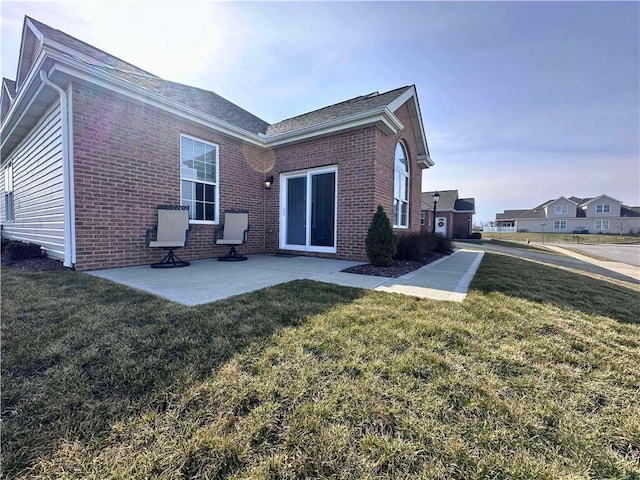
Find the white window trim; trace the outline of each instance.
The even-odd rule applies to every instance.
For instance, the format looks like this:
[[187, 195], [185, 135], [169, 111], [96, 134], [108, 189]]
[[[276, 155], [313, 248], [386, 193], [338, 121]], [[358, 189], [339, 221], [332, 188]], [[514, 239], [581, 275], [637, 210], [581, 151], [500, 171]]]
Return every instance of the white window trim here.
[[[612, 210], [611, 208], [611, 204], [596, 204], [595, 209], [596, 214], [610, 214]], [[607, 207], [608, 211], [606, 211], [605, 207]], [[600, 211], [597, 210], [601, 209], [600, 210]]]
[[10, 223], [15, 222], [14, 186], [13, 188], [13, 165], [10, 161], [3, 169], [3, 190], [4, 214], [3, 222]]
[[[410, 190], [411, 186], [411, 177], [410, 162], [406, 147], [402, 141], [398, 141], [394, 150], [394, 176], [393, 180], [394, 184], [393, 191], [393, 204], [397, 200], [401, 203], [407, 203], [407, 212], [406, 225], [398, 224], [395, 223], [395, 218], [401, 219], [401, 215], [396, 215], [395, 209], [395, 205], [393, 205], [393, 210], [392, 218], [394, 219], [393, 228], [404, 229], [408, 229], [410, 224], [410, 202], [411, 194]], [[406, 202], [396, 196], [395, 185], [395, 173], [398, 172], [407, 179], [407, 197]], [[395, 159], [395, 154], [398, 145], [400, 145], [404, 153], [407, 166], [407, 171], [401, 171], [396, 168]], [[400, 205], [400, 210], [399, 214], [402, 209]]]
[[568, 214], [568, 206], [566, 205], [556, 205], [555, 208], [555, 214], [558, 215], [563, 215]]
[[218, 144], [204, 140], [203, 139], [186, 134], [180, 133], [180, 156], [179, 160], [180, 178], [180, 204], [182, 204], [182, 183], [183, 179], [182, 175], [182, 137], [196, 141], [215, 147], [215, 162], [216, 168], [215, 183], [203, 180], [185, 179], [187, 181], [194, 181], [196, 182], [215, 186], [215, 221], [207, 220], [196, 220], [190, 219], [189, 224], [197, 224], [218, 225], [220, 217], [219, 213], [220, 211], [220, 204], [219, 199], [220, 199], [219, 176], [220, 169], [219, 154], [220, 148]]
[[[338, 206], [338, 189], [339, 185], [338, 176], [338, 168], [336, 164], [335, 166], [324, 167], [281, 173], [279, 178], [280, 186], [280, 249], [287, 250], [301, 251], [323, 253], [337, 253], [337, 236]], [[311, 176], [325, 173], [335, 173], [335, 192], [334, 207], [335, 211], [334, 220], [334, 247], [329, 247], [315, 246], [311, 245], [310, 227], [311, 217], [310, 213], [312, 188], [308, 188]], [[306, 245], [291, 245], [286, 243], [287, 234], [286, 229], [286, 222], [287, 214], [286, 210], [287, 198], [287, 179], [298, 177], [307, 177], [307, 201], [306, 226], [307, 232]]]
[[[566, 230], [567, 228], [567, 221], [565, 220], [555, 220], [554, 223], [553, 230]], [[562, 224], [564, 221], [564, 226], [562, 226]]]
[[[598, 219], [594, 220], [594, 229], [597, 230], [609, 230], [610, 228], [610, 223], [609, 219]], [[597, 226], [598, 222], [601, 223], [599, 227]], [[606, 221], [606, 227], [604, 226]]]

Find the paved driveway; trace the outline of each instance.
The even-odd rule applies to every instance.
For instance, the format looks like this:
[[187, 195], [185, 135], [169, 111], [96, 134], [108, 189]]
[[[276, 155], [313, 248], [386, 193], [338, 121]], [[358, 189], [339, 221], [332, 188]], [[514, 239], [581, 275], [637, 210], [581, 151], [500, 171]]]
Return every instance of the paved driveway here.
[[558, 244], [557, 246], [584, 253], [588, 255], [595, 255], [603, 259], [625, 263], [631, 265], [640, 267], [640, 244], [626, 245], [614, 245], [610, 244], [598, 245], [566, 244]]
[[601, 275], [619, 280], [630, 281], [634, 283], [640, 283], [637, 268], [628, 267], [626, 268], [633, 271], [629, 274], [625, 274], [603, 267], [604, 262], [600, 262], [587, 258], [583, 260], [560, 254], [547, 253], [531, 250], [494, 245], [487, 242], [483, 243], [463, 242], [453, 242], [457, 248], [474, 249], [491, 252], [501, 253], [544, 263]]

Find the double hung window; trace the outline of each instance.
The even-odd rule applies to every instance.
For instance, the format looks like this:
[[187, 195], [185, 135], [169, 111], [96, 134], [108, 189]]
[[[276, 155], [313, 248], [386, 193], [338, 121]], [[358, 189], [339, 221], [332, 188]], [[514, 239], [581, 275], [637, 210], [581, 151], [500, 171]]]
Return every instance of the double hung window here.
[[609, 220], [607, 219], [596, 219], [594, 222], [594, 229], [597, 230], [609, 230]]
[[568, 212], [568, 206], [566, 205], [556, 205], [555, 208], [555, 214], [567, 214]]
[[606, 214], [611, 213], [611, 205], [609, 204], [596, 204], [596, 214]]
[[191, 223], [211, 223], [218, 222], [219, 215], [218, 166], [218, 146], [214, 144], [185, 135], [181, 135], [180, 161], [181, 165], [181, 204], [189, 207], [189, 215]]
[[567, 226], [567, 224], [566, 220], [555, 220], [554, 223], [554, 230], [566, 230]]

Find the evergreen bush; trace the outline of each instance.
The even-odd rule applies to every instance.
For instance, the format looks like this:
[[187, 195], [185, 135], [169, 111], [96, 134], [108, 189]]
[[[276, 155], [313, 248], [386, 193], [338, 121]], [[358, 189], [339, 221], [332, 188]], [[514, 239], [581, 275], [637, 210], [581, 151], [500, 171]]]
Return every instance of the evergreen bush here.
[[396, 252], [397, 246], [397, 238], [393, 231], [390, 221], [382, 206], [378, 205], [376, 213], [374, 215], [366, 237], [366, 250], [369, 261], [372, 265], [385, 267], [393, 264], [393, 257]]
[[397, 251], [394, 258], [400, 260], [420, 261], [429, 253], [425, 235], [422, 233], [411, 233], [398, 236]]
[[18, 260], [42, 257], [43, 255], [40, 245], [18, 241], [11, 241], [4, 247], [4, 253], [9, 260]]

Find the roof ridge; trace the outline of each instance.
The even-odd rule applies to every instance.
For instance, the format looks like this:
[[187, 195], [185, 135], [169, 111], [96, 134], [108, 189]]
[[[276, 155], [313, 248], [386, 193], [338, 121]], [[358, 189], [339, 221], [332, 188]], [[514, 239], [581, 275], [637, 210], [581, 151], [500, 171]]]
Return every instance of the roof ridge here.
[[386, 92], [380, 93], [378, 91], [363, 95], [361, 95], [342, 101], [329, 105], [313, 110], [281, 120], [271, 125], [279, 124], [290, 120], [308, 115], [341, 105], [358, 100], [362, 100], [384, 95], [400, 90], [405, 90], [411, 87], [410, 85], [405, 86], [390, 90]]
[[78, 60], [82, 61], [84, 63], [100, 68], [106, 68], [119, 71], [130, 74], [143, 76], [145, 75], [154, 78], [161, 78], [156, 75], [136, 66], [131, 63], [79, 39], [62, 31], [37, 20], [25, 14], [25, 18], [29, 19], [39, 30], [43, 26], [84, 45], [107, 56], [115, 59], [133, 68], [131, 70], [127, 70], [102, 63], [98, 64], [86, 61], [86, 60], [73, 56]]

